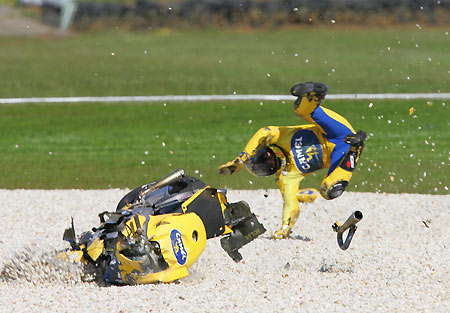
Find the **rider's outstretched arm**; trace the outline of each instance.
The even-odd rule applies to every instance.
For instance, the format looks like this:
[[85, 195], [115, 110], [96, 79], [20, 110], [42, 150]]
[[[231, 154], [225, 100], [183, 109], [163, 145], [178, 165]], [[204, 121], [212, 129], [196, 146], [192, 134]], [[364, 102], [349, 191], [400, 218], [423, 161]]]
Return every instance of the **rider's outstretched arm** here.
[[247, 163], [260, 147], [274, 143], [278, 140], [280, 134], [279, 127], [273, 126], [268, 126], [258, 130], [252, 137], [248, 142], [244, 149], [242, 153], [238, 155], [235, 159], [220, 166], [219, 169], [219, 175], [232, 174], [236, 174], [242, 169], [244, 164]]
[[279, 127], [275, 126], [266, 126], [268, 127], [261, 128], [256, 132], [248, 142], [243, 151], [243, 152], [247, 154], [251, 157], [255, 155], [256, 152], [260, 147], [275, 143], [278, 141], [280, 133]]

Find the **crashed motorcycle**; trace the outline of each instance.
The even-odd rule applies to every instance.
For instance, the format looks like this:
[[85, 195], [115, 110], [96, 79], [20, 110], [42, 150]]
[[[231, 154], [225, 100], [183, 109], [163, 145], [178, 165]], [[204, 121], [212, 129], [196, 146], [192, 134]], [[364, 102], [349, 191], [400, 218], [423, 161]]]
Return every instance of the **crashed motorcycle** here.
[[226, 196], [226, 190], [213, 188], [197, 178], [185, 175], [184, 170], [178, 169], [162, 179], [139, 187], [126, 194], [119, 202], [114, 212], [105, 211], [99, 214], [100, 225], [76, 237], [73, 220], [71, 227], [65, 230], [63, 239], [71, 244], [71, 249], [61, 253], [59, 257], [95, 267], [97, 274], [104, 283], [117, 285], [140, 284], [175, 281], [188, 275], [188, 269], [204, 251], [207, 239], [221, 237], [221, 246], [236, 263], [243, 258], [238, 250], [262, 234], [266, 231], [246, 202], [228, 203]]

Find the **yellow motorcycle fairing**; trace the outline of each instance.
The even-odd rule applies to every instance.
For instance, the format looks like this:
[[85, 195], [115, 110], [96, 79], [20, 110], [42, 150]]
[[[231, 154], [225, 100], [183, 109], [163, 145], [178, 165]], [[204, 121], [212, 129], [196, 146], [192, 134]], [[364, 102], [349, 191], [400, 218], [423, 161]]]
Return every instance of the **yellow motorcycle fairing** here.
[[96, 261], [98, 258], [102, 253], [104, 249], [104, 241], [99, 238], [95, 238], [93, 242], [87, 247], [87, 254], [91, 257], [93, 261]]
[[57, 254], [56, 257], [63, 260], [68, 261], [74, 262], [75, 263], [80, 262], [87, 263], [87, 262], [83, 257], [83, 251], [81, 250], [71, 250], [67, 251], [64, 251]]
[[[106, 284], [129, 285], [162, 282], [172, 282], [188, 275], [188, 269], [204, 251], [207, 239], [223, 236], [221, 240], [221, 246], [234, 261], [238, 262], [243, 258], [237, 250], [266, 231], [246, 202], [228, 203], [224, 190], [219, 190], [203, 184], [200, 188], [198, 181], [192, 180], [180, 181], [180, 185], [196, 182], [190, 189], [185, 186], [173, 186], [173, 197], [167, 189], [164, 200], [158, 204], [159, 198], [145, 198], [145, 192], [149, 190], [153, 192], [175, 181], [169, 179], [180, 171], [176, 171], [167, 177], [144, 188], [138, 188], [130, 193], [120, 201], [115, 212], [105, 211], [99, 214], [101, 225], [83, 233], [79, 237], [75, 236], [73, 221], [71, 227], [64, 231], [63, 240], [69, 242], [72, 249], [60, 255], [62, 258], [95, 266], [96, 272]], [[185, 191], [177, 197], [178, 188]], [[174, 209], [168, 213], [167, 208]], [[180, 206], [171, 208], [174, 204]]]
[[88, 254], [91, 259], [95, 262], [98, 258], [103, 252], [104, 248], [104, 241], [99, 238], [95, 238], [89, 245], [86, 249], [86, 244], [79, 245], [79, 250], [70, 250], [61, 252], [57, 254], [57, 257], [61, 259], [73, 262], [81, 262], [87, 264], [90, 262], [84, 257], [84, 250]]
[[[122, 240], [117, 242], [116, 251], [117, 260], [120, 262], [119, 267], [123, 282], [127, 284], [141, 284], [157, 282], [171, 282], [189, 275], [187, 269], [191, 266], [204, 250], [206, 245], [206, 233], [202, 220], [194, 213], [190, 213], [184, 214], [176, 213], [156, 216], [149, 216], [137, 215], [128, 221], [121, 234], [127, 238], [131, 237], [142, 229], [145, 233], [147, 238], [153, 242], [157, 242], [161, 253], [168, 267], [162, 271], [149, 273], [142, 267], [142, 260], [134, 260], [125, 256], [121, 252], [124, 248]], [[137, 225], [138, 222], [141, 226]]]

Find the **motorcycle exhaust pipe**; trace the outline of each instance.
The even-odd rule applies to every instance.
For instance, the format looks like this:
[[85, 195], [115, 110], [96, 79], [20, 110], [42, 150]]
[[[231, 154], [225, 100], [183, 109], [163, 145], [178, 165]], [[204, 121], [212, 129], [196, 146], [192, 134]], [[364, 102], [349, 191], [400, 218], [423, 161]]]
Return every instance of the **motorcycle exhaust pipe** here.
[[176, 169], [176, 170], [160, 180], [150, 184], [145, 185], [142, 187], [147, 189], [143, 191], [140, 194], [141, 199], [142, 199], [148, 194], [156, 190], [166, 186], [174, 182], [178, 181], [185, 176], [184, 170], [182, 169]]
[[[346, 250], [349, 246], [353, 237], [354, 234], [357, 228], [356, 224], [363, 219], [363, 215], [361, 211], [355, 211], [345, 222], [342, 226], [337, 222], [333, 224], [332, 229], [337, 232], [337, 241], [339, 246], [342, 250]], [[346, 238], [344, 242], [343, 240], [343, 234], [348, 228], [349, 230]]]

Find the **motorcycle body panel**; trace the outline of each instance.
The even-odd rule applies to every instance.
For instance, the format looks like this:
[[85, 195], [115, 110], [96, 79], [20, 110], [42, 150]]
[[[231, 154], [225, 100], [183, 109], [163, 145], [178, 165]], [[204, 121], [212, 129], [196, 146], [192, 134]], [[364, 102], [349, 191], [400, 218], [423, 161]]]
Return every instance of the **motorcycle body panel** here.
[[[167, 268], [157, 272], [150, 272], [155, 268], [150, 268], [144, 264], [143, 258], [134, 259], [121, 253], [125, 247], [120, 241], [117, 244], [116, 248], [120, 271], [123, 283], [128, 284], [139, 284], [157, 282], [170, 282], [189, 275], [187, 270], [204, 251], [206, 244], [206, 233], [201, 219], [195, 213], [183, 214], [171, 214], [145, 217], [138, 215], [138, 217], [143, 226], [143, 229], [146, 233], [146, 237], [157, 243], [161, 254], [164, 260], [167, 264]], [[130, 219], [122, 234], [126, 238], [134, 235], [137, 230], [134, 219]]]
[[[226, 191], [212, 188], [196, 178], [178, 175], [179, 169], [160, 181], [139, 187], [125, 195], [119, 203], [115, 212], [103, 212], [99, 214], [100, 226], [83, 233], [76, 239], [73, 223], [71, 228], [65, 230], [63, 239], [69, 242], [72, 248], [59, 256], [65, 259], [95, 266], [103, 281], [108, 284], [122, 285], [142, 284], [160, 282], [172, 282], [188, 275], [188, 269], [204, 251], [207, 239], [222, 236], [239, 236], [222, 247], [236, 262], [242, 258], [237, 250], [264, 232], [264, 228], [251, 213], [249, 206], [243, 201], [233, 204], [229, 204], [225, 195]], [[243, 230], [255, 233], [243, 241]], [[176, 176], [174, 180], [166, 179]]]

